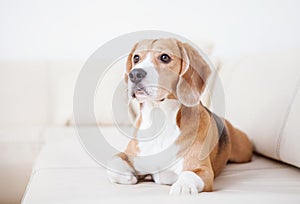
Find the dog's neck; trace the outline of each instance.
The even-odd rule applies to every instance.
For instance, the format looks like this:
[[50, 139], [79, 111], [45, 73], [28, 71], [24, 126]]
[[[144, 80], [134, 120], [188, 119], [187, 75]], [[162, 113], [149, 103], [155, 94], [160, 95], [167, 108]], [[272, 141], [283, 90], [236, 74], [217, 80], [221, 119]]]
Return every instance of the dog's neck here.
[[[162, 122], [166, 123], [167, 126], [170, 122], [176, 124], [176, 119], [177, 113], [180, 108], [180, 105], [177, 100], [173, 99], [169, 99], [167, 98], [163, 101], [157, 102], [155, 101], [145, 100], [141, 105], [140, 115], [142, 120], [141, 123], [140, 129], [146, 129], [150, 127], [154, 121], [152, 120], [157, 120], [162, 121], [159, 119], [154, 117], [158, 117], [160, 116], [164, 117]], [[162, 114], [154, 114], [157, 113], [159, 112]]]

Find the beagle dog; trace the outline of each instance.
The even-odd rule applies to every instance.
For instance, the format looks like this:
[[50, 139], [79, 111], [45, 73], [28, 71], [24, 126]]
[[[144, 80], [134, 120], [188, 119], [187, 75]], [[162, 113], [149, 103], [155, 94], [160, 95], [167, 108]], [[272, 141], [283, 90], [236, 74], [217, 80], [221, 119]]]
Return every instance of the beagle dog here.
[[[226, 120], [213, 113], [201, 104], [200, 97], [211, 71], [208, 64], [195, 48], [186, 43], [171, 38], [169, 39], [151, 39], [138, 42], [131, 51], [127, 59], [125, 79], [128, 87], [128, 96], [139, 103], [139, 111], [135, 123], [135, 131], [125, 151], [114, 156], [108, 164], [108, 177], [111, 182], [122, 184], [135, 184], [144, 177], [150, 175], [153, 181], [158, 184], [171, 185], [170, 194], [194, 194], [213, 191], [213, 179], [217, 177], [228, 162], [248, 162], [252, 159], [253, 146], [246, 134], [235, 128]], [[154, 118], [151, 112], [158, 107], [164, 114], [164, 127], [155, 137], [143, 141], [142, 132], [162, 117]], [[168, 154], [168, 158], [177, 161], [163, 169], [163, 162], [149, 162], [139, 158], [159, 154], [170, 147], [174, 147]]]

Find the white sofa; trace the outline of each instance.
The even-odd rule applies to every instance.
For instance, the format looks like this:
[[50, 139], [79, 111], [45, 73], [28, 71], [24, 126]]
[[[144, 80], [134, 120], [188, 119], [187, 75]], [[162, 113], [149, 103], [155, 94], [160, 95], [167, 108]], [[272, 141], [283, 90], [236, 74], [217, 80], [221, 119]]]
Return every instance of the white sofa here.
[[[136, 185], [124, 185], [112, 184], [108, 181], [105, 169], [93, 160], [85, 151], [78, 139], [74, 128], [48, 128], [46, 132], [48, 142], [44, 147], [40, 154], [35, 166], [23, 200], [23, 204], [56, 203], [131, 203], [194, 203], [198, 202], [213, 203], [254, 203], [283, 203], [289, 201], [296, 203], [300, 201], [300, 173], [299, 169], [256, 155], [251, 163], [241, 164], [230, 164], [220, 176], [215, 181], [215, 192], [211, 193], [202, 193], [198, 196], [181, 198], [167, 195], [170, 187], [155, 184], [151, 182], [143, 182]], [[110, 127], [106, 127], [102, 130], [109, 135], [117, 133]], [[96, 127], [81, 127], [87, 131]]]
[[[0, 63], [0, 78], [2, 103], [0, 119], [1, 129], [0, 145], [1, 149], [0, 172], [1, 183], [6, 184], [0, 186], [0, 203], [18, 203], [23, 195], [22, 203], [73, 203], [128, 202], [136, 203], [143, 202], [205, 202], [216, 203], [221, 201], [226, 203], [239, 202], [270, 202], [281, 203], [287, 201], [300, 202], [300, 141], [298, 136], [300, 129], [298, 118], [300, 111], [300, 93], [299, 89], [300, 67], [299, 50], [291, 50], [278, 53], [262, 54], [258, 56], [248, 56], [231, 59], [221, 59], [222, 64], [219, 73], [225, 92], [225, 116], [234, 124], [248, 133], [255, 145], [256, 155], [251, 163], [243, 164], [229, 164], [225, 171], [215, 180], [215, 193], [202, 193], [195, 197], [172, 197], [168, 196], [169, 187], [157, 185], [147, 182], [132, 186], [124, 186], [109, 183], [106, 177], [105, 169], [97, 164], [83, 149], [79, 142], [74, 127], [65, 126], [66, 122], [70, 119], [72, 110], [72, 96], [77, 74], [82, 66], [83, 62], [49, 61], [36, 62], [22, 61], [18, 62], [8, 61]], [[113, 119], [109, 103], [96, 107], [98, 123], [108, 135], [112, 135], [111, 142], [117, 142], [114, 138], [119, 136], [113, 124]], [[87, 121], [77, 128], [90, 130], [98, 126]], [[100, 97], [111, 98], [111, 92], [107, 89], [97, 100], [103, 103]], [[212, 100], [217, 100], [219, 96], [212, 91]], [[124, 142], [114, 144], [121, 149]], [[105, 83], [112, 83], [118, 79], [109, 80]], [[205, 102], [210, 106], [209, 101], [204, 97]], [[111, 90], [115, 87], [110, 84]], [[23, 196], [26, 184], [26, 192]], [[30, 182], [27, 184], [30, 175]], [[38, 154], [38, 159], [34, 161]]]

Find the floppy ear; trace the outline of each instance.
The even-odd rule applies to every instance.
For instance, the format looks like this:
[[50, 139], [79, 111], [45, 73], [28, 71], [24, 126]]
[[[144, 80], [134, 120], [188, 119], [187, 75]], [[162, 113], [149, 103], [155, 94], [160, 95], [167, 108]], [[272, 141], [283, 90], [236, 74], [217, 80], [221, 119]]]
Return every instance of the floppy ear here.
[[191, 107], [200, 104], [200, 97], [205, 87], [206, 82], [211, 72], [209, 66], [201, 56], [198, 51], [188, 44], [187, 43], [177, 42], [179, 48], [181, 52], [181, 56], [182, 60], [181, 70], [177, 84], [176, 89], [176, 93], [179, 100], [184, 106]]
[[126, 67], [126, 72], [124, 78], [124, 79], [127, 84], [128, 80], [128, 75], [127, 75], [130, 71], [133, 65], [132, 66], [132, 61], [133, 53], [135, 50], [137, 46], [137, 44], [135, 44], [129, 54], [127, 58]]

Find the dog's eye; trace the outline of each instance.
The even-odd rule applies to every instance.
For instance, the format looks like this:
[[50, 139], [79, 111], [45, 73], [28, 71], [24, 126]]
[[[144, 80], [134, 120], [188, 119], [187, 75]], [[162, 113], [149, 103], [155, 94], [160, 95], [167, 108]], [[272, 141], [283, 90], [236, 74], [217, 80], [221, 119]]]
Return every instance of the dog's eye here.
[[133, 60], [134, 64], [135, 63], [139, 62], [140, 58], [139, 55], [134, 55]]
[[160, 60], [165, 63], [169, 63], [171, 60], [170, 56], [166, 54], [162, 54], [160, 57]]

